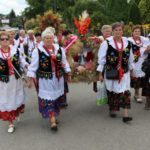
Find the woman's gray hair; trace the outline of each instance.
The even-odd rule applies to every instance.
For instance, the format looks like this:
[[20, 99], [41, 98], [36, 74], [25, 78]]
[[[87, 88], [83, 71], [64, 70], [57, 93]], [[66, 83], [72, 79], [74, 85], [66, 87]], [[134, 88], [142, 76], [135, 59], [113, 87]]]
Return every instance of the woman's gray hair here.
[[35, 32], [33, 30], [29, 30], [28, 29], [27, 34], [33, 34]]
[[51, 27], [48, 27], [44, 30], [53, 32], [54, 36], [56, 32], [55, 29], [56, 28]]
[[118, 27], [122, 27], [123, 30], [123, 25], [125, 25], [121, 22], [116, 22], [112, 24], [112, 30], [113, 30]]
[[45, 29], [42, 33], [42, 39], [47, 36], [52, 36], [54, 39], [54, 33], [52, 31]]
[[110, 28], [111, 29], [113, 28], [109, 25], [103, 25], [101, 29], [101, 32], [104, 32], [105, 30]]

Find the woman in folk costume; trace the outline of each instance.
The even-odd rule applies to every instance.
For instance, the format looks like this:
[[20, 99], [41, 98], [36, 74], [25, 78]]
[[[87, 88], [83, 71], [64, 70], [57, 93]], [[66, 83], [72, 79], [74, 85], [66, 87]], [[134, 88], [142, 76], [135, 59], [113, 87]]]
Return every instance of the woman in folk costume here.
[[37, 48], [38, 47], [43, 44], [42, 37], [41, 38], [41, 33], [38, 32], [34, 34], [36, 41], [35, 47]]
[[25, 45], [23, 47], [24, 51], [25, 52], [23, 52], [27, 62], [30, 63], [31, 63], [31, 57], [32, 53], [36, 46], [36, 41], [33, 30], [28, 30], [27, 34], [28, 34], [24, 41], [23, 45]]
[[8, 131], [10, 133], [14, 132], [15, 127], [13, 122], [19, 115], [19, 114], [23, 112], [24, 108], [24, 104], [25, 100], [24, 93], [23, 84], [21, 78], [21, 74], [20, 67], [27, 67], [27, 64], [20, 54], [18, 50], [14, 47], [10, 48], [9, 44], [9, 34], [6, 32], [1, 32], [0, 37], [0, 119], [4, 120], [9, 122], [9, 126]]
[[[102, 35], [98, 37], [101, 41], [100, 45], [104, 40], [105, 40], [112, 35], [112, 29], [111, 25], [103, 25], [101, 29], [101, 31]], [[93, 89], [96, 93], [97, 91], [97, 82], [93, 82]]]
[[[67, 81], [66, 76], [66, 74], [64, 74], [64, 96], [63, 100], [65, 100], [61, 102], [61, 104], [60, 108], [62, 109], [67, 108], [68, 105], [67, 100], [67, 94], [69, 90]], [[57, 38], [56, 33], [55, 28], [54, 28], [50, 26], [46, 28], [45, 31], [46, 32], [52, 32], [54, 35], [54, 44], [60, 46], [57, 44], [61, 42], [58, 41], [58, 36]], [[67, 59], [68, 63], [69, 63], [69, 62]], [[63, 47], [61, 44], [60, 45]]]
[[9, 39], [10, 47], [16, 47], [17, 48], [18, 47], [18, 43], [16, 39], [15, 41], [15, 32], [13, 31], [8, 31], [9, 35]]
[[25, 29], [24, 31], [23, 29], [19, 31], [19, 37], [17, 41], [18, 45], [18, 48], [22, 47], [20, 46], [23, 45], [24, 42], [26, 37], [26, 34]]
[[99, 37], [99, 38], [102, 42], [107, 38], [111, 36], [112, 31], [112, 27], [109, 25], [103, 25], [101, 29], [101, 31], [102, 35], [100, 36]]
[[[112, 24], [113, 36], [106, 39], [101, 45], [99, 49], [98, 56], [98, 65], [97, 70], [99, 73], [99, 80], [104, 80], [106, 85], [107, 92], [108, 98], [108, 102], [110, 113], [110, 117], [116, 117], [116, 111], [119, 111], [121, 106], [124, 109], [122, 121], [123, 119], [123, 122], [128, 122], [132, 120], [132, 117], [129, 117], [128, 112], [129, 107], [130, 109], [130, 72], [133, 68], [133, 61], [132, 46], [130, 42], [124, 37], [122, 37], [123, 33], [123, 25], [120, 23], [116, 23]], [[102, 73], [104, 70], [104, 79], [103, 77]]]
[[64, 50], [60, 48], [58, 44], [54, 44], [54, 35], [51, 31], [47, 30], [46, 30], [42, 32], [43, 45], [34, 50], [32, 56], [32, 60], [30, 65], [28, 69], [27, 75], [29, 78], [29, 86], [31, 86], [32, 78], [37, 78], [38, 82], [38, 92], [39, 110], [43, 117], [44, 118], [50, 118], [51, 130], [57, 131], [56, 117], [60, 112], [60, 108], [61, 104], [64, 100], [64, 80], [63, 73], [66, 72], [70, 78], [69, 74], [71, 71], [68, 62], [67, 62]]
[[135, 68], [133, 70], [131, 76], [131, 87], [135, 89], [135, 93], [134, 100], [135, 98], [136, 102], [141, 103], [142, 101], [141, 95], [140, 92], [140, 88], [142, 88], [142, 84], [145, 74], [142, 70], [142, 68], [141, 70], [142, 64], [144, 60], [147, 56], [147, 54], [145, 52], [146, 49], [148, 44], [150, 44], [149, 39], [142, 36], [141, 35], [141, 27], [136, 25], [136, 26], [133, 27], [132, 32], [132, 37], [128, 38], [135, 46], [133, 47], [134, 61]]

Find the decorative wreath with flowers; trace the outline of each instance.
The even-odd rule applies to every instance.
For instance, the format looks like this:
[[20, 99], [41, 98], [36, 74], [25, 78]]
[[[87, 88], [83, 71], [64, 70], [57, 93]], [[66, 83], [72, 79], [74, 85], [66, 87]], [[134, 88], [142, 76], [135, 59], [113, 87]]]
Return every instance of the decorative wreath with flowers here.
[[[91, 19], [87, 11], [84, 11], [82, 14], [78, 19], [74, 18], [74, 22], [75, 26], [77, 29], [80, 39], [83, 43], [84, 47], [83, 49], [81, 52], [83, 52], [83, 56], [85, 52], [86, 54], [87, 52], [86, 57], [86, 61], [84, 65], [80, 65], [76, 68], [80, 70], [76, 72], [74, 74], [74, 81], [84, 81], [89, 83], [97, 80], [97, 76], [96, 67], [97, 67], [98, 51], [99, 47], [102, 42], [98, 37], [93, 35], [89, 35], [89, 33], [88, 33], [91, 21]], [[84, 50], [84, 49], [88, 49], [88, 51], [86, 50]]]

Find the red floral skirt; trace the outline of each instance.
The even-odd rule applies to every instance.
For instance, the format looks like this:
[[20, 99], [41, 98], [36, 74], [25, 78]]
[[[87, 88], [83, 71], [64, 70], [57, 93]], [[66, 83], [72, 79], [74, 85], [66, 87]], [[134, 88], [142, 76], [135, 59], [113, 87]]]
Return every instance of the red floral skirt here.
[[16, 117], [18, 117], [20, 113], [24, 110], [25, 106], [24, 104], [22, 105], [18, 108], [16, 110], [8, 111], [10, 112], [6, 111], [2, 112], [0, 110], [0, 119], [2, 119], [4, 121], [12, 121], [16, 119]]
[[107, 91], [108, 101], [108, 103], [110, 111], [119, 111], [121, 107], [122, 108], [126, 109], [124, 108], [129, 109], [130, 109], [131, 105], [130, 102], [131, 96], [130, 91], [126, 91], [122, 93], [120, 93], [118, 94], [113, 92]]

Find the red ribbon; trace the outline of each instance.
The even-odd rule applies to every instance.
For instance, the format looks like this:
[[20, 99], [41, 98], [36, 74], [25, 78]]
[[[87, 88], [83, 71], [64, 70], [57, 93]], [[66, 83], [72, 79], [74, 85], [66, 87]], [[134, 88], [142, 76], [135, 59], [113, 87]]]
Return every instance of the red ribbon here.
[[117, 52], [118, 50], [119, 56], [118, 69], [119, 75], [118, 80], [119, 84], [123, 76], [122, 62], [122, 53], [124, 48], [124, 44], [122, 38], [121, 39], [121, 48], [118, 47], [118, 44], [115, 38], [114, 37], [114, 41]]

